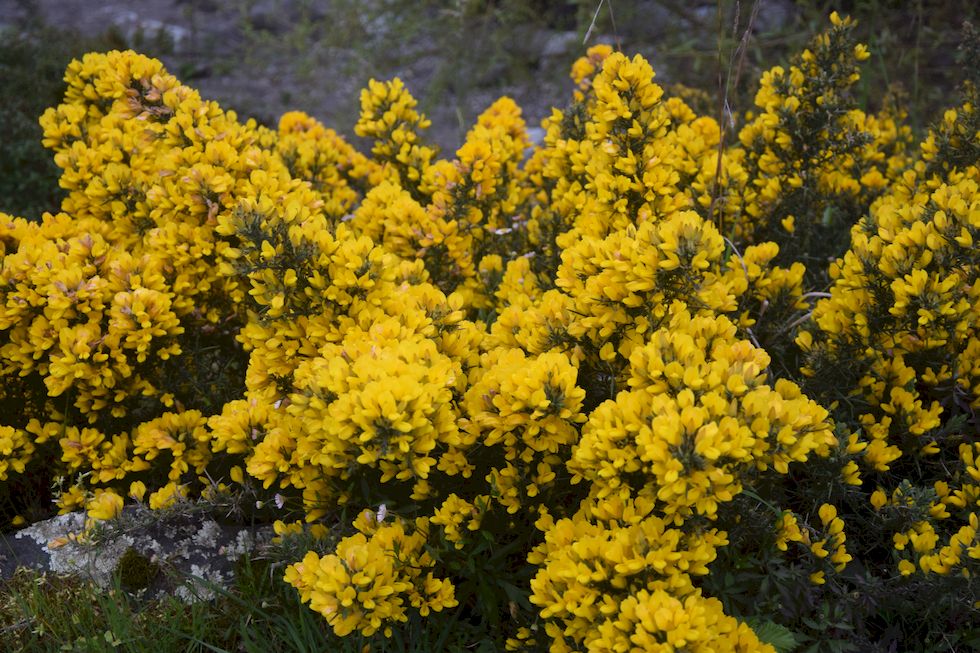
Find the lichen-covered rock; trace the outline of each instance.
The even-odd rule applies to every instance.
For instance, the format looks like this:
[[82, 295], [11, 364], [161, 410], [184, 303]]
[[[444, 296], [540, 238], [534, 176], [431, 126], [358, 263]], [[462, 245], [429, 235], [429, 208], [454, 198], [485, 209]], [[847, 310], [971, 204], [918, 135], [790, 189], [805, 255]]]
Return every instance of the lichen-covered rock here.
[[269, 526], [250, 527], [220, 523], [210, 514], [193, 510], [154, 512], [136, 506], [127, 508], [117, 519], [87, 529], [84, 513], [69, 513], [36, 523], [14, 534], [0, 535], [0, 578], [9, 578], [20, 567], [82, 576], [107, 587], [116, 572], [125, 574], [126, 560], [140, 559], [147, 569], [157, 569], [158, 573], [150, 574], [142, 588], [126, 581], [134, 589], [143, 589], [152, 595], [171, 593], [187, 601], [204, 600], [212, 597], [214, 586], [225, 587], [233, 577], [235, 564], [243, 554], [253, 553], [269, 541], [273, 533]]

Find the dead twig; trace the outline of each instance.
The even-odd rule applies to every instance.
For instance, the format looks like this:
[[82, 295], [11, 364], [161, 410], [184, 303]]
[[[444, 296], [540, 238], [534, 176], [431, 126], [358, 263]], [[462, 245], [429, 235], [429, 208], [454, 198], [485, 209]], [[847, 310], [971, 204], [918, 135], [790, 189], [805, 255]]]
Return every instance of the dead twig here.
[[587, 44], [588, 41], [591, 36], [602, 8], [603, 4], [608, 4], [608, 10], [611, 24], [616, 44], [616, 49], [622, 52], [622, 46], [621, 41], [616, 24], [614, 13], [611, 0], [607, 3], [606, 0], [600, 0], [597, 7], [590, 24], [583, 38], [583, 45]]
[[[717, 206], [721, 198], [721, 185], [723, 174], [723, 156], [729, 131], [735, 129], [735, 122], [729, 99], [732, 88], [737, 88], [744, 65], [747, 48], [759, 9], [759, 1], [755, 0], [749, 15], [747, 24], [736, 47], [730, 54], [727, 69], [727, 76], [724, 71], [723, 58], [723, 0], [718, 0], [717, 16], [718, 20], [718, 113], [717, 119], [720, 131], [715, 176], [709, 213], [709, 217], [713, 217]], [[741, 2], [735, 1], [735, 14], [732, 27], [732, 37], [737, 39], [741, 13]], [[716, 221], [720, 232], [724, 233], [724, 214], [719, 209]]]

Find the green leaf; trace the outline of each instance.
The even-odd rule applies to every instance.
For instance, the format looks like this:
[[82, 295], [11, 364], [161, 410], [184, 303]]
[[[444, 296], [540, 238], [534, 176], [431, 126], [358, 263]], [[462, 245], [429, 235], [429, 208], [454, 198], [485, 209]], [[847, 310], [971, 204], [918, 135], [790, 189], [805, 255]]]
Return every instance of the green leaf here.
[[500, 588], [502, 588], [508, 599], [516, 604], [522, 609], [528, 611], [533, 611], [533, 607], [531, 604], [525, 591], [511, 583], [502, 580], [497, 583]]
[[784, 626], [771, 621], [762, 621], [750, 620], [746, 623], [750, 625], [760, 640], [771, 645], [776, 649], [777, 653], [791, 653], [797, 649], [801, 643], [797, 638], [796, 634]]

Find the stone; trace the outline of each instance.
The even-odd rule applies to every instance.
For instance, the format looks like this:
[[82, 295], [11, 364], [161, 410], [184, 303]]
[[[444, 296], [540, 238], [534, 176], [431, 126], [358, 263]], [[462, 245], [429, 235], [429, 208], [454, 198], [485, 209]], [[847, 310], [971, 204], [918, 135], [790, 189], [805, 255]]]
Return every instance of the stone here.
[[550, 33], [544, 41], [541, 51], [541, 57], [558, 57], [565, 58], [582, 49], [582, 37], [575, 31], [556, 31]]
[[287, 32], [295, 25], [301, 21], [316, 21], [325, 19], [327, 14], [323, 7], [316, 3], [304, 3], [293, 0], [256, 0], [248, 10], [247, 17], [253, 29], [275, 33], [282, 33]]
[[276, 33], [284, 31], [288, 28], [290, 21], [289, 16], [285, 14], [279, 0], [260, 0], [252, 5], [249, 9], [247, 15], [250, 25], [254, 29]]
[[760, 33], [769, 33], [784, 30], [791, 26], [799, 11], [795, 3], [788, 0], [768, 0], [761, 3], [756, 22], [756, 31]]
[[527, 134], [530, 141], [534, 146], [542, 146], [547, 132], [541, 127], [531, 126], [527, 128]]
[[109, 25], [117, 30], [128, 45], [144, 48], [146, 44], [160, 45], [165, 43], [172, 52], [180, 52], [185, 49], [190, 39], [190, 30], [186, 27], [177, 24], [142, 16], [137, 12], [129, 10], [120, 10], [108, 16]]
[[169, 593], [187, 601], [210, 599], [215, 591], [213, 585], [227, 587], [232, 579], [235, 566], [243, 554], [252, 553], [269, 542], [273, 534], [271, 526], [244, 526], [221, 523], [204, 510], [181, 510], [151, 511], [141, 506], [128, 506], [117, 519], [100, 523], [87, 532], [84, 513], [68, 513], [39, 522], [12, 534], [0, 535], [0, 579], [8, 579], [19, 567], [28, 567], [37, 571], [76, 575], [90, 580], [103, 587], [109, 586], [124, 554], [138, 554], [161, 570], [147, 590], [150, 597]]

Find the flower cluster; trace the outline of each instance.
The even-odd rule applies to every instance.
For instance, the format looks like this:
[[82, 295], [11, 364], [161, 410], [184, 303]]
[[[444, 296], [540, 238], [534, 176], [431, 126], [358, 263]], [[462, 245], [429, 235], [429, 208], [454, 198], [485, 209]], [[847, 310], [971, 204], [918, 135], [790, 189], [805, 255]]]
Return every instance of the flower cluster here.
[[22, 430], [7, 426], [0, 426], [0, 476], [0, 481], [5, 481], [11, 473], [23, 473], [27, 464], [35, 450], [34, 440]]
[[308, 181], [323, 203], [321, 209], [331, 223], [344, 219], [363, 198], [364, 192], [380, 183], [383, 171], [376, 162], [363, 155], [339, 136], [334, 130], [328, 129], [313, 118], [302, 112], [290, 112], [281, 117], [278, 128], [278, 137], [275, 141], [275, 150], [293, 178]]
[[442, 458], [448, 456], [463, 443], [452, 409], [453, 379], [460, 371], [450, 358], [440, 352], [434, 342], [391, 320], [373, 323], [370, 330], [352, 329], [339, 344], [326, 345], [317, 357], [303, 363], [296, 371], [293, 391], [266, 424], [268, 431], [248, 460], [248, 473], [270, 486], [279, 471], [284, 471], [289, 484], [304, 489], [310, 511], [316, 505], [327, 507], [350, 500], [347, 489], [356, 474], [374, 470], [378, 483], [399, 482], [413, 483], [415, 494], [426, 497], [425, 481]]
[[[895, 494], [913, 477], [914, 485], [933, 495], [925, 515], [899, 514], [894, 544], [901, 552], [910, 541], [922, 572], [950, 573], [974, 539], [972, 528], [980, 508], [975, 495], [975, 481], [968, 481], [973, 456], [970, 432], [976, 432], [975, 408], [980, 405], [980, 348], [976, 331], [979, 265], [973, 239], [980, 234], [980, 173], [975, 160], [967, 168], [932, 172], [934, 131], [923, 145], [924, 160], [903, 175], [851, 232], [851, 249], [830, 269], [834, 281], [829, 297], [817, 305], [812, 329], [800, 333], [798, 342], [806, 352], [812, 387], [825, 388], [819, 379], [846, 365], [854, 393], [861, 401], [853, 404], [860, 428], [853, 437], [856, 459], [865, 469], [879, 475], [884, 491], [870, 499], [880, 509], [887, 492], [895, 506], [914, 494], [906, 490], [901, 501]], [[917, 567], [907, 558], [899, 560], [899, 570], [907, 576]], [[958, 114], [948, 115], [938, 129], [956, 130], [948, 123]], [[965, 485], [958, 491], [950, 490], [955, 478]], [[940, 538], [947, 537], [950, 545], [940, 548]]]
[[652, 334], [647, 344], [635, 350], [630, 359], [629, 389], [594, 410], [568, 465], [576, 478], [589, 481], [593, 496], [648, 497], [655, 500], [663, 515], [678, 525], [693, 514], [713, 519], [721, 502], [730, 501], [741, 489], [740, 478], [747, 473], [771, 468], [784, 475], [793, 462], [805, 462], [811, 454], [826, 457], [836, 441], [826, 422], [827, 411], [800, 394], [799, 387], [781, 378], [771, 387], [764, 374], [769, 362], [767, 354], [745, 341], [735, 341], [735, 326], [725, 318], [694, 318], [680, 309], [666, 326]]
[[452, 584], [433, 575], [434, 559], [423, 550], [426, 539], [424, 531], [407, 532], [400, 520], [390, 524], [382, 524], [371, 532], [360, 532], [344, 539], [336, 546], [336, 553], [321, 557], [310, 551], [302, 561], [290, 566], [285, 573], [285, 580], [297, 588], [303, 600], [309, 602], [311, 609], [323, 615], [338, 636], [345, 636], [357, 630], [367, 637], [382, 629], [387, 637], [392, 633], [391, 625], [409, 620], [405, 610], [409, 605], [425, 616], [457, 605]]
[[812, 289], [824, 284], [826, 265], [846, 248], [846, 231], [907, 164], [912, 131], [900, 123], [904, 116], [893, 106], [874, 116], [859, 109], [852, 89], [860, 78], [859, 63], [871, 56], [867, 48], [854, 40], [854, 22], [835, 13], [831, 15], [832, 28], [821, 34], [787, 68], [777, 66], [763, 74], [755, 101], [757, 111], [738, 133], [739, 145], [722, 153], [722, 162], [710, 161], [697, 185], [699, 207], [743, 243], [776, 242], [782, 253], [779, 261], [804, 261], [807, 265]]
[[528, 559], [541, 567], [531, 584], [531, 601], [540, 607], [553, 652], [580, 650], [597, 651], [631, 650], [633, 646], [655, 651], [691, 650], [772, 651], [772, 647], [762, 644], [747, 626], [724, 614], [720, 601], [703, 596], [693, 583], [692, 577], [706, 575], [719, 547], [727, 543], [724, 534], [712, 529], [694, 533], [677, 528], [656, 515], [655, 500], [647, 496], [628, 501], [613, 496], [589, 506], [571, 519], [553, 520], [547, 513], [536, 525], [545, 532], [544, 542], [535, 548]]
[[716, 149], [721, 132], [713, 119], [696, 116], [679, 98], [664, 99], [663, 90], [653, 82], [654, 71], [641, 56], [631, 60], [605, 46], [597, 46], [573, 66], [573, 76], [579, 86], [574, 103], [565, 111], [555, 110], [545, 122], [544, 146], [532, 155], [526, 167], [536, 188], [528, 215], [527, 237], [534, 248], [534, 270], [545, 277], [553, 277], [564, 250], [582, 234], [600, 239], [631, 224], [635, 226], [696, 206], [687, 184]]
[[[237, 179], [257, 163], [240, 156], [255, 144], [254, 125], [247, 128], [168, 74], [159, 62], [128, 52], [88, 55], [68, 66], [65, 102], [41, 117], [45, 144], [53, 150], [68, 194], [58, 214], [46, 214], [40, 223], [3, 219], [3, 258], [0, 321], [0, 375], [4, 377], [3, 414], [13, 428], [26, 430], [43, 449], [34, 455], [49, 480], [72, 473], [76, 481], [56, 499], [63, 511], [96, 500], [95, 515], [105, 514], [126, 492], [126, 480], [146, 482], [155, 488], [170, 482], [196, 483], [211, 453], [207, 437], [176, 447], [150, 445], [138, 452], [137, 431], [151, 432], [157, 420], [194, 421], [240, 391], [243, 362], [231, 332], [238, 320], [231, 290], [215, 266], [213, 226]], [[173, 453], [166, 464], [148, 464], [161, 447]]]
[[576, 386], [576, 371], [566, 354], [552, 351], [529, 359], [522, 350], [498, 348], [485, 355], [481, 362], [482, 376], [470, 386], [464, 401], [467, 416], [466, 429], [472, 433], [472, 441], [500, 450], [502, 460], [490, 470], [487, 478], [491, 485], [491, 496], [512, 514], [521, 509], [534, 510], [542, 500], [541, 492], [553, 484], [578, 436], [577, 425], [586, 419], [581, 410], [586, 391]]
[[421, 132], [430, 126], [430, 121], [416, 111], [417, 102], [407, 90], [401, 80], [396, 78], [388, 82], [370, 81], [368, 88], [361, 92], [361, 117], [355, 127], [355, 133], [359, 136], [373, 139], [372, 154], [384, 167], [384, 174], [395, 183], [408, 188], [415, 199], [421, 199], [427, 195], [422, 188], [424, 174], [436, 154], [435, 150], [421, 142]]

